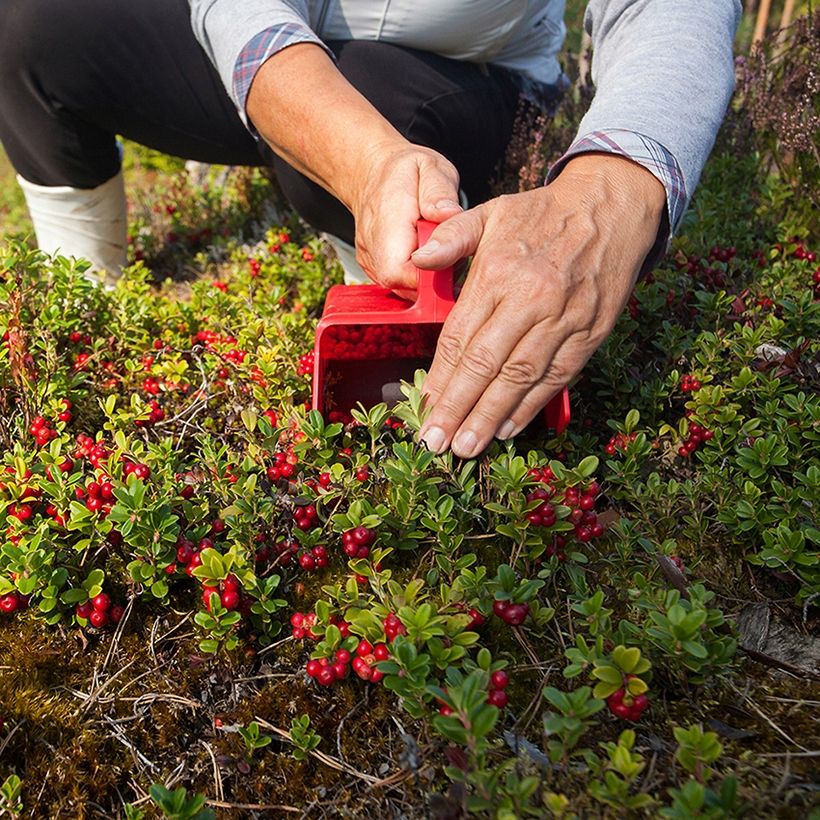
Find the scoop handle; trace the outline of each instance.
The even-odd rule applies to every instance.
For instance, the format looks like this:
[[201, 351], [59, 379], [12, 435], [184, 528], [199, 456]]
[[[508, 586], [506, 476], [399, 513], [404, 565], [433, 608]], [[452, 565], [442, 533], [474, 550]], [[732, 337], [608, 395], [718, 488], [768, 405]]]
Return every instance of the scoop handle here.
[[[413, 309], [421, 314], [420, 321], [443, 322], [455, 302], [453, 287], [454, 270], [453, 265], [440, 270], [429, 270], [418, 268], [417, 294]], [[418, 241], [418, 247], [424, 246], [438, 224], [427, 220], [419, 219], [417, 223]]]

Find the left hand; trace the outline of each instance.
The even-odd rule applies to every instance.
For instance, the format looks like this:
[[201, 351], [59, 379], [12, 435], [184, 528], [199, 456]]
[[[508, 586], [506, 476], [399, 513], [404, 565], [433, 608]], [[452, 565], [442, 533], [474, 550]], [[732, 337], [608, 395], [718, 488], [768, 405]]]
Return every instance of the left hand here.
[[607, 154], [583, 154], [571, 159], [557, 179], [547, 187], [495, 199], [448, 219], [436, 228], [427, 244], [411, 256], [418, 268], [440, 269], [473, 254], [473, 261], [459, 300], [445, 323], [424, 389], [432, 410], [419, 435], [432, 451], [443, 452], [449, 447], [463, 459], [478, 455], [495, 436], [504, 440], [517, 434], [579, 371], [612, 330], [627, 301], [642, 264], [655, 241], [666, 200], [664, 187], [649, 171], [625, 158]]

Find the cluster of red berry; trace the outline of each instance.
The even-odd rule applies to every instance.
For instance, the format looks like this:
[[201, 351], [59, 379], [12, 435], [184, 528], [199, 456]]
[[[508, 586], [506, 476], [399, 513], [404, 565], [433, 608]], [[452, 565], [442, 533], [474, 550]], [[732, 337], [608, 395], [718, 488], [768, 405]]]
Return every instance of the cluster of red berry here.
[[509, 675], [503, 670], [497, 670], [491, 673], [490, 682], [490, 689], [486, 702], [500, 709], [506, 707], [508, 703], [508, 696], [506, 690], [509, 683]]
[[176, 543], [176, 562], [173, 562], [166, 567], [166, 573], [170, 575], [175, 573], [182, 567], [187, 577], [193, 577], [193, 570], [202, 564], [201, 552], [215, 546], [213, 539], [207, 536], [201, 538], [197, 544], [182, 532], [178, 537]]
[[599, 522], [595, 510], [596, 499], [600, 492], [600, 487], [597, 482], [593, 481], [582, 490], [577, 487], [569, 487], [565, 490], [562, 503], [571, 508], [569, 519], [574, 526], [574, 532], [579, 541], [586, 543], [603, 535], [605, 530], [603, 525]]
[[161, 389], [161, 382], [156, 377], [148, 376], [143, 380], [142, 389], [151, 395], [158, 395]]
[[[505, 691], [509, 684], [509, 674], [503, 670], [496, 670], [490, 674], [490, 686], [486, 700], [486, 704], [502, 709], [508, 705], [509, 699], [507, 692]], [[443, 703], [439, 706], [438, 713], [444, 716], [449, 716], [454, 713], [452, 708], [447, 703]], [[446, 693], [448, 691], [446, 687], [442, 690]]]
[[[728, 285], [724, 269], [707, 264], [707, 262], [728, 264], [733, 260], [737, 253], [734, 247], [725, 248], [716, 246], [711, 248], [707, 260], [693, 254], [678, 260], [677, 265], [678, 269], [685, 270], [692, 279], [698, 280], [701, 285], [711, 289], [724, 288]], [[687, 301], [691, 299], [694, 294], [686, 294]]]
[[[39, 447], [44, 447], [53, 439], [58, 435], [51, 422], [42, 416], [37, 416], [32, 421], [29, 428], [29, 432], [35, 439]], [[67, 399], [63, 399], [61, 403], [63, 408], [57, 415], [58, 422], [69, 423], [72, 419], [72, 405], [71, 401]]]
[[299, 565], [304, 571], [309, 571], [326, 568], [328, 564], [328, 554], [325, 545], [317, 545], [310, 549], [301, 552], [298, 559]]
[[75, 458], [87, 460], [90, 465], [95, 469], [103, 468], [110, 454], [110, 450], [104, 441], [95, 442], [91, 437], [84, 434], [79, 434], [76, 438], [77, 448], [74, 453]]
[[77, 618], [87, 620], [94, 628], [102, 628], [111, 623], [115, 625], [121, 621], [124, 613], [124, 607], [120, 605], [113, 605], [109, 595], [102, 592], [92, 599], [81, 604], [77, 604], [75, 608], [75, 614]]
[[[28, 522], [34, 514], [36, 502], [41, 498], [41, 489], [23, 483], [17, 490], [16, 494], [17, 502], [9, 505], [6, 510], [7, 516], [15, 519], [22, 523]], [[26, 469], [21, 481], [26, 482], [33, 476], [31, 469]], [[5, 472], [13, 477], [16, 473], [15, 467], [9, 465], [5, 467]], [[18, 539], [9, 526], [7, 534], [13, 543]], [[11, 487], [5, 482], [0, 481], [0, 492], [4, 492]]]
[[496, 599], [493, 603], [493, 612], [507, 624], [511, 626], [518, 626], [524, 623], [529, 614], [529, 604], [525, 602], [523, 603], [516, 603], [506, 600], [500, 600]]
[[805, 246], [799, 241], [791, 255], [794, 259], [803, 260], [813, 263], [817, 261], [817, 256], [815, 252], [807, 250]]
[[370, 548], [377, 538], [377, 533], [375, 529], [359, 526], [345, 531], [342, 535], [342, 541], [343, 549], [346, 555], [351, 558], [367, 558], [370, 554]]
[[218, 586], [202, 585], [202, 597], [203, 603], [208, 611], [212, 611], [214, 601], [213, 596], [217, 596], [222, 607], [229, 611], [239, 610], [244, 617], [250, 616], [251, 600], [242, 596], [240, 583], [234, 575], [228, 575], [224, 580], [220, 581]]
[[342, 360], [371, 360], [419, 358], [432, 358], [435, 351], [439, 329], [436, 325], [410, 324], [393, 325], [373, 324], [336, 326], [327, 329], [322, 338], [325, 354], [329, 359]]
[[83, 344], [87, 346], [92, 344], [92, 339], [90, 335], [79, 331], [72, 331], [69, 335], [69, 341], [73, 344]]
[[391, 644], [398, 635], [406, 635], [407, 631], [406, 628], [396, 614], [390, 613], [383, 619], [382, 624], [385, 634], [387, 642]]
[[310, 351], [300, 356], [297, 366], [297, 375], [312, 378], [314, 371], [314, 352]]
[[528, 503], [539, 502], [538, 506], [525, 515], [531, 526], [540, 527], [549, 527], [555, 524], [556, 520], [556, 510], [549, 500], [552, 496], [552, 492], [544, 488], [537, 488], [525, 495]]
[[123, 461], [123, 473], [126, 478], [130, 475], [134, 475], [138, 480], [147, 480], [151, 475], [151, 471], [149, 466], [143, 463], [135, 462], [127, 459]]
[[688, 435], [681, 446], [678, 449], [678, 455], [682, 457], [689, 457], [703, 442], [711, 440], [714, 436], [714, 432], [703, 427], [695, 423], [690, 423], [688, 427]]
[[266, 470], [266, 474], [269, 480], [276, 482], [281, 478], [291, 478], [294, 474], [299, 460], [297, 455], [291, 446], [286, 452], [279, 452], [274, 455], [274, 462]]
[[[538, 503], [536, 507], [528, 512], [526, 516], [530, 524], [537, 527], [551, 527], [557, 521], [555, 505], [550, 501], [554, 500], [571, 508], [570, 520], [574, 527], [574, 533], [580, 542], [586, 543], [605, 534], [604, 526], [599, 522], [595, 510], [596, 500], [601, 491], [598, 482], [592, 482], [583, 490], [577, 487], [567, 487], [558, 499], [556, 489], [552, 486], [555, 479], [553, 471], [547, 466], [531, 468], [528, 474], [543, 485], [532, 490], [525, 497], [529, 504]], [[547, 547], [547, 557], [554, 555], [563, 560], [565, 556], [563, 550], [567, 542], [566, 536], [557, 535], [552, 545]]]
[[[639, 721], [643, 713], [649, 706], [649, 699], [646, 694], [630, 695], [624, 686], [610, 695], [607, 699], [607, 704], [610, 711], [617, 717], [634, 722]], [[633, 677], [634, 676], [627, 676], [627, 681]]]
[[312, 632], [312, 628], [316, 622], [316, 615], [313, 613], [304, 613], [296, 611], [290, 616], [291, 634], [295, 640], [301, 640], [307, 637], [312, 640], [317, 641], [321, 639], [321, 634]]
[[153, 399], [148, 402], [149, 410], [148, 417], [145, 419], [139, 419], [134, 422], [137, 427], [149, 427], [165, 419], [165, 412], [157, 400]]
[[209, 352], [218, 353], [227, 361], [238, 366], [243, 363], [247, 355], [247, 351], [237, 347], [237, 338], [231, 335], [224, 335], [212, 330], [204, 329], [197, 332], [192, 338], [192, 345], [202, 344]]
[[281, 249], [283, 245], [289, 243], [291, 240], [291, 235], [287, 232], [283, 231], [278, 234], [277, 241], [268, 246], [269, 253], [278, 253]]
[[389, 649], [385, 644], [381, 643], [374, 646], [364, 639], [359, 642], [354, 654], [345, 648], [338, 649], [332, 657], [313, 659], [307, 662], [306, 669], [308, 676], [314, 679], [322, 686], [329, 686], [339, 680], [347, 678], [350, 666], [356, 675], [363, 680], [377, 683], [384, 677], [382, 672], [375, 668], [375, 664], [389, 658]]
[[701, 388], [701, 382], [696, 378], [690, 374], [684, 374], [681, 376], [680, 385], [681, 391], [685, 393], [695, 392]]
[[104, 480], [100, 482], [92, 480], [83, 488], [78, 486], [75, 490], [75, 495], [78, 501], [84, 501], [86, 508], [94, 512], [98, 512], [102, 518], [108, 515], [114, 503], [114, 486], [110, 480]]
[[623, 434], [618, 432], [616, 435], [610, 438], [607, 444], [604, 448], [604, 452], [610, 456], [614, 456], [619, 450], [624, 451], [630, 442], [635, 441], [637, 433]]
[[319, 517], [315, 505], [311, 504], [301, 506], [295, 506], [293, 513], [295, 526], [302, 531], [308, 531], [314, 527], [319, 523]]

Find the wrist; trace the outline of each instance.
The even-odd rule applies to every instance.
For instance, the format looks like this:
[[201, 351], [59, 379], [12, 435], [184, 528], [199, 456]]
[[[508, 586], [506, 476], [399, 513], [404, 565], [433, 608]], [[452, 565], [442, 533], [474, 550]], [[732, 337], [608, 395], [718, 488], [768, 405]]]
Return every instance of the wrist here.
[[596, 191], [631, 208], [640, 208], [643, 212], [643, 217], [657, 229], [667, 205], [666, 189], [661, 181], [650, 171], [635, 161], [618, 154], [590, 152], [576, 155], [569, 159], [557, 179], [585, 191]]
[[363, 172], [367, 172], [368, 164], [389, 146], [407, 144], [403, 137], [343, 76], [322, 48], [312, 43], [300, 43], [288, 47], [269, 58], [257, 71], [248, 93], [246, 107], [249, 118], [260, 135], [275, 152], [295, 168], [322, 186], [352, 210]]

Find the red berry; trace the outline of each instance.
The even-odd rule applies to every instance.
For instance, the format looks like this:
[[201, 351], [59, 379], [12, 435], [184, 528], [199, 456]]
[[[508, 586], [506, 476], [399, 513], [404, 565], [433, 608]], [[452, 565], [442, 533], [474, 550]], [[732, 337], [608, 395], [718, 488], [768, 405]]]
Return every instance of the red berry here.
[[234, 589], [226, 589], [221, 596], [221, 604], [226, 610], [231, 611], [237, 608], [240, 603], [240, 594]]
[[475, 608], [472, 608], [467, 612], [471, 619], [466, 628], [470, 630], [476, 629], [482, 626], [485, 622], [485, 618], [480, 611]]
[[177, 548], [176, 556], [179, 563], [186, 565], [190, 563], [194, 553], [194, 548], [192, 543], [188, 541], [183, 541]]
[[529, 612], [529, 605], [525, 603], [521, 604], [510, 604], [506, 609], [503, 616], [503, 620], [509, 625], [513, 626], [517, 626], [523, 623], [526, 619]]
[[18, 598], [16, 593], [12, 592], [2, 596], [0, 596], [0, 611], [10, 614], [16, 611], [18, 607]]
[[495, 670], [491, 676], [491, 684], [494, 689], [505, 689], [509, 683], [509, 675], [503, 670]]
[[362, 546], [366, 546], [370, 544], [372, 540], [373, 532], [371, 529], [361, 526], [353, 529], [352, 539], [355, 544]]
[[89, 616], [89, 621], [94, 628], [103, 628], [108, 622], [108, 616], [106, 612], [94, 609]]
[[75, 608], [75, 612], [76, 616], [80, 618], [89, 619], [90, 615], [94, 610], [93, 606], [90, 601], [84, 602], [86, 603], [78, 604]]
[[101, 612], [107, 612], [111, 606], [111, 598], [105, 593], [101, 593], [94, 597], [91, 602], [94, 609]]
[[322, 667], [318, 660], [313, 659], [307, 662], [306, 671], [309, 676], [313, 678], [317, 677], [322, 668]]
[[509, 699], [507, 693], [501, 689], [494, 689], [489, 692], [486, 703], [495, 706], [500, 709], [506, 707]]

